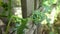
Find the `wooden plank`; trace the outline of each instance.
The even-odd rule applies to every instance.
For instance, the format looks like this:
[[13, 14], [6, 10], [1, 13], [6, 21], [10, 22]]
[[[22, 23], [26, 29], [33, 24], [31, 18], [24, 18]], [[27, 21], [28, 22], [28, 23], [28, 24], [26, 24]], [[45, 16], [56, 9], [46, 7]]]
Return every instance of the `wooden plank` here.
[[24, 18], [28, 17], [27, 16], [27, 4], [26, 0], [21, 0], [22, 12], [23, 19]]
[[23, 18], [25, 18], [31, 14], [34, 9], [34, 0], [21, 0], [22, 12]]
[[[26, 18], [32, 14], [32, 11], [34, 11], [34, 0], [21, 0], [21, 6], [22, 6], [22, 16], [23, 16], [23, 18]], [[30, 28], [25, 31], [25, 34], [33, 34], [33, 31], [34, 31], [34, 27], [32, 27], [33, 25], [31, 20], [28, 21], [28, 25], [30, 25], [28, 26]], [[29, 26], [30, 26], [30, 27]]]
[[40, 1], [41, 0], [34, 0], [34, 10], [38, 9]]

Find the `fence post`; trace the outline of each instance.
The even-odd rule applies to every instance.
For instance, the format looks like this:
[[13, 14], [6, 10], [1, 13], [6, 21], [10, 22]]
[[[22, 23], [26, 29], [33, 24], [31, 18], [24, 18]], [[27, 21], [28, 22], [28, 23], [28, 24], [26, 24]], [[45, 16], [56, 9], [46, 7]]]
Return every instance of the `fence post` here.
[[[34, 0], [21, 0], [21, 6], [22, 6], [22, 16], [23, 18], [26, 18], [32, 14], [32, 11], [34, 11]], [[32, 27], [34, 25], [32, 24], [32, 20], [30, 20], [28, 21], [29, 26], [28, 27], [29, 27], [28, 31], [26, 30], [27, 32], [25, 32], [25, 34], [33, 34], [33, 29], [34, 27]], [[29, 26], [30, 26], [30, 27]]]
[[34, 0], [21, 0], [22, 11], [22, 15], [24, 19], [25, 18], [31, 14], [34, 9]]

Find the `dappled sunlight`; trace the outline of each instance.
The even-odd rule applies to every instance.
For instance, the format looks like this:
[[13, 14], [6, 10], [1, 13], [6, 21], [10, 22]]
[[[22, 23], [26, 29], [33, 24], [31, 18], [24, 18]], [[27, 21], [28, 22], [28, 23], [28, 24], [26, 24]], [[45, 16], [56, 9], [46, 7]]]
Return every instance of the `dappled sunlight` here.
[[53, 8], [49, 18], [51, 19], [50, 24], [53, 24], [54, 22], [54, 20], [56, 12], [56, 8]]
[[21, 18], [22, 18], [22, 14], [21, 7], [14, 7], [15, 13], [15, 15]]

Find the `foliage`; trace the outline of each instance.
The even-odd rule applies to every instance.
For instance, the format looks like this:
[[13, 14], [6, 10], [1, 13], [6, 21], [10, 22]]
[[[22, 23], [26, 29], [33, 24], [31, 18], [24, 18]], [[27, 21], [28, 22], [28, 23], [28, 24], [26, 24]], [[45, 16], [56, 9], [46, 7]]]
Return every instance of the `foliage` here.
[[[5, 34], [8, 34], [8, 31], [10, 27], [9, 25], [10, 25], [12, 18], [14, 20], [16, 24], [15, 29], [17, 32], [17, 34], [24, 34], [24, 29], [29, 27], [26, 26], [26, 24], [27, 24], [29, 19], [27, 18], [30, 18], [33, 22], [34, 20], [34, 24], [39, 25], [37, 24], [41, 24], [45, 19], [49, 27], [51, 25], [50, 22], [49, 14], [50, 15], [51, 14], [53, 7], [52, 8], [53, 4], [57, 4], [56, 8], [57, 11], [55, 12], [58, 13], [60, 8], [59, 9], [60, 5], [59, 3], [58, 0], [42, 0], [43, 2], [42, 3], [43, 11], [42, 11], [39, 9], [38, 9], [34, 11], [33, 12], [31, 16], [32, 17], [24, 18], [26, 19], [22, 18], [21, 18], [11, 14], [11, 1], [9, 0], [10, 1], [9, 5], [5, 3], [1, 3], [3, 2], [0, 0], [0, 6], [2, 6], [6, 12], [8, 9], [9, 13], [9, 17], [8, 15], [9, 20], [7, 28]], [[53, 32], [50, 32], [50, 34], [53, 34]], [[57, 14], [54, 16], [57, 17]], [[3, 15], [5, 13], [4, 11]], [[57, 2], [58, 2], [58, 3], [57, 3]]]
[[[39, 23], [41, 24], [41, 23], [44, 23], [42, 21], [46, 22], [44, 20], [46, 20], [47, 23], [47, 26], [52, 29], [53, 28], [53, 26], [51, 26], [51, 24], [50, 24], [50, 18], [49, 18], [49, 15], [51, 14], [52, 10], [55, 7], [52, 5], [57, 4], [57, 5], [55, 5], [56, 8], [56, 12], [54, 17], [54, 21], [57, 18], [57, 14], [59, 13], [59, 10], [60, 8], [58, 8], [60, 5], [56, 3], [59, 3], [58, 0], [43, 0], [43, 2], [42, 2], [42, 7], [45, 7], [43, 8], [44, 11], [41, 11], [39, 9], [33, 12], [33, 19], [34, 19], [35, 24], [39, 24]], [[55, 33], [55, 31], [53, 32], [52, 30], [49, 34], [54, 34]], [[46, 14], [48, 14], [46, 15]], [[53, 14], [52, 14], [53, 15]], [[48, 15], [48, 16], [47, 16]]]
[[26, 27], [27, 21], [26, 19], [22, 19], [21, 21], [21, 25], [19, 26], [17, 30], [17, 34], [24, 34], [24, 30], [27, 26]]
[[0, 7], [4, 8], [3, 9], [2, 15], [5, 15], [8, 10], [8, 3], [5, 3], [1, 0], [0, 1]]
[[23, 34], [25, 32], [23, 30], [28, 27], [26, 26], [28, 19], [23, 19], [13, 15], [10, 19], [8, 23], [7, 30], [6, 29], [6, 34], [7, 34], [10, 27], [9, 25], [10, 25], [12, 19], [14, 19], [14, 20], [16, 24], [15, 29], [14, 27], [14, 31], [17, 31], [17, 34]]

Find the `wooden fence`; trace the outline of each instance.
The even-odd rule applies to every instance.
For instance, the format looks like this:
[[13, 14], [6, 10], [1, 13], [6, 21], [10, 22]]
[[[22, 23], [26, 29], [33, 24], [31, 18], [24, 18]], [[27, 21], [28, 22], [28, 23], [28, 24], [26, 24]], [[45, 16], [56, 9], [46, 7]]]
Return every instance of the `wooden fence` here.
[[[36, 10], [36, 9], [38, 9], [39, 5], [40, 2], [39, 2], [40, 0], [21, 0], [21, 6], [22, 6], [22, 16], [23, 16], [23, 18], [26, 18], [32, 14], [32, 11]], [[28, 30], [26, 30], [25, 34], [40, 34], [40, 32], [37, 32], [37, 29], [36, 29], [37, 28], [36, 25], [33, 25], [32, 23], [33, 23], [30, 19], [29, 24], [32, 24], [28, 26], [31, 26]], [[32, 27], [32, 26], [34, 26]], [[39, 28], [38, 29], [39, 29]]]

